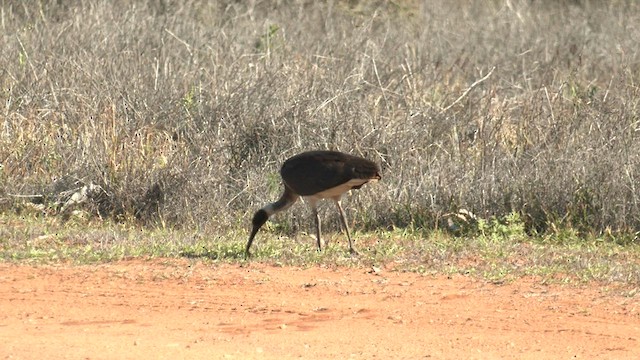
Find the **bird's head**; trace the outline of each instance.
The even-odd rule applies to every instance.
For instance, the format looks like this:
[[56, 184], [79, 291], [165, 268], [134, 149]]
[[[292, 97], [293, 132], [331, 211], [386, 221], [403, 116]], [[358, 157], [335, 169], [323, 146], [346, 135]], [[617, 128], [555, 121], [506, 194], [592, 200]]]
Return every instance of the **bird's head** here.
[[250, 247], [252, 243], [255, 236], [264, 223], [268, 220], [269, 214], [263, 209], [259, 209], [255, 214], [252, 220], [252, 230], [245, 251], [245, 256], [247, 259], [250, 255]]
[[253, 229], [252, 234], [255, 235], [255, 234], [268, 219], [270, 217], [264, 209], [259, 209], [255, 214], [252, 221]]

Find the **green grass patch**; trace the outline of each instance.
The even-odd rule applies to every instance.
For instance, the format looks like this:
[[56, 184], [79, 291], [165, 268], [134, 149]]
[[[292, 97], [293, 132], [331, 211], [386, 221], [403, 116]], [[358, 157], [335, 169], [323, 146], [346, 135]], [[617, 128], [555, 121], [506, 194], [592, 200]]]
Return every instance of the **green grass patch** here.
[[593, 282], [616, 283], [633, 288], [640, 285], [640, 246], [635, 242], [620, 243], [613, 237], [586, 237], [561, 235], [561, 239], [553, 236], [527, 236], [518, 223], [511, 225], [495, 222], [489, 222], [479, 226], [479, 232], [463, 236], [454, 236], [446, 232], [415, 229], [397, 229], [385, 231], [354, 232], [359, 256], [349, 255], [345, 234], [329, 233], [325, 235], [328, 244], [321, 253], [316, 250], [314, 237], [301, 232], [291, 237], [283, 235], [277, 229], [264, 231], [259, 234], [252, 248], [252, 257], [248, 260], [243, 257], [248, 233], [242, 228], [222, 234], [216, 234], [193, 230], [146, 229], [140, 226], [103, 221], [63, 222], [59, 219], [45, 216], [21, 216], [3, 213], [0, 217], [0, 257], [1, 261], [32, 264], [49, 263], [93, 264], [135, 258], [188, 258], [196, 261], [233, 263], [260, 262], [280, 266], [303, 266], [382, 268], [395, 271], [406, 271], [437, 275], [461, 274], [481, 278], [494, 283], [508, 282], [523, 277], [537, 277], [543, 282], [568, 283], [580, 283]]

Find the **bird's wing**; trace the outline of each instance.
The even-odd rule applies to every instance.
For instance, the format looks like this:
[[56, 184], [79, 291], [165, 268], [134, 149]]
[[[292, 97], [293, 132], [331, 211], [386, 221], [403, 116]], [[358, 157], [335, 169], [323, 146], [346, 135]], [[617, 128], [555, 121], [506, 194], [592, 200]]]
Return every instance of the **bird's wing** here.
[[344, 163], [333, 161], [292, 161], [285, 164], [281, 173], [284, 181], [294, 192], [302, 196], [312, 195], [347, 182], [352, 178], [352, 172], [345, 168]]

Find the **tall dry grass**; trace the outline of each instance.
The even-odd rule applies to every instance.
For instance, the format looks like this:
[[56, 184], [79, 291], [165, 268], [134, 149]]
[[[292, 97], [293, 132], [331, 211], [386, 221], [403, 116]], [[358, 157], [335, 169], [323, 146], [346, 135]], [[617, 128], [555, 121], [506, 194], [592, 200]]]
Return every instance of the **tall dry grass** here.
[[[0, 197], [4, 210], [14, 207], [17, 194], [44, 194], [47, 205], [82, 184], [95, 183], [106, 191], [96, 209], [103, 215], [134, 216], [147, 223], [215, 229], [243, 226], [254, 210], [280, 193], [278, 170], [283, 159], [306, 149], [336, 149], [367, 157], [381, 164], [384, 181], [348, 197], [357, 223], [370, 227], [405, 226], [434, 226], [440, 213], [465, 208], [483, 216], [520, 212], [531, 229], [544, 231], [564, 225], [590, 232], [614, 230], [635, 231], [640, 228], [640, 96], [639, 75], [640, 6], [633, 1], [527, 1], [523, 0], [447, 1], [225, 1], [115, 0], [39, 1], [0, 1], [0, 125]], [[282, 221], [295, 227], [307, 209], [286, 214]]]

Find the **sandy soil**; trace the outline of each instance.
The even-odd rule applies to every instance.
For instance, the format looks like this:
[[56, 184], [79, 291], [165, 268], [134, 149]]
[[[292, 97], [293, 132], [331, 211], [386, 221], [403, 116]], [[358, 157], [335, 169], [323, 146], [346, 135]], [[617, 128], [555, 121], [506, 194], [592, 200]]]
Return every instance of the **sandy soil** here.
[[392, 359], [640, 359], [640, 295], [624, 297], [595, 285], [587, 287], [547, 286], [531, 279], [498, 285], [467, 277], [436, 277], [382, 270], [273, 267], [256, 263], [246, 266], [209, 264], [179, 260], [137, 260], [94, 266], [32, 266], [0, 264], [0, 359], [281, 359], [285, 358]]

